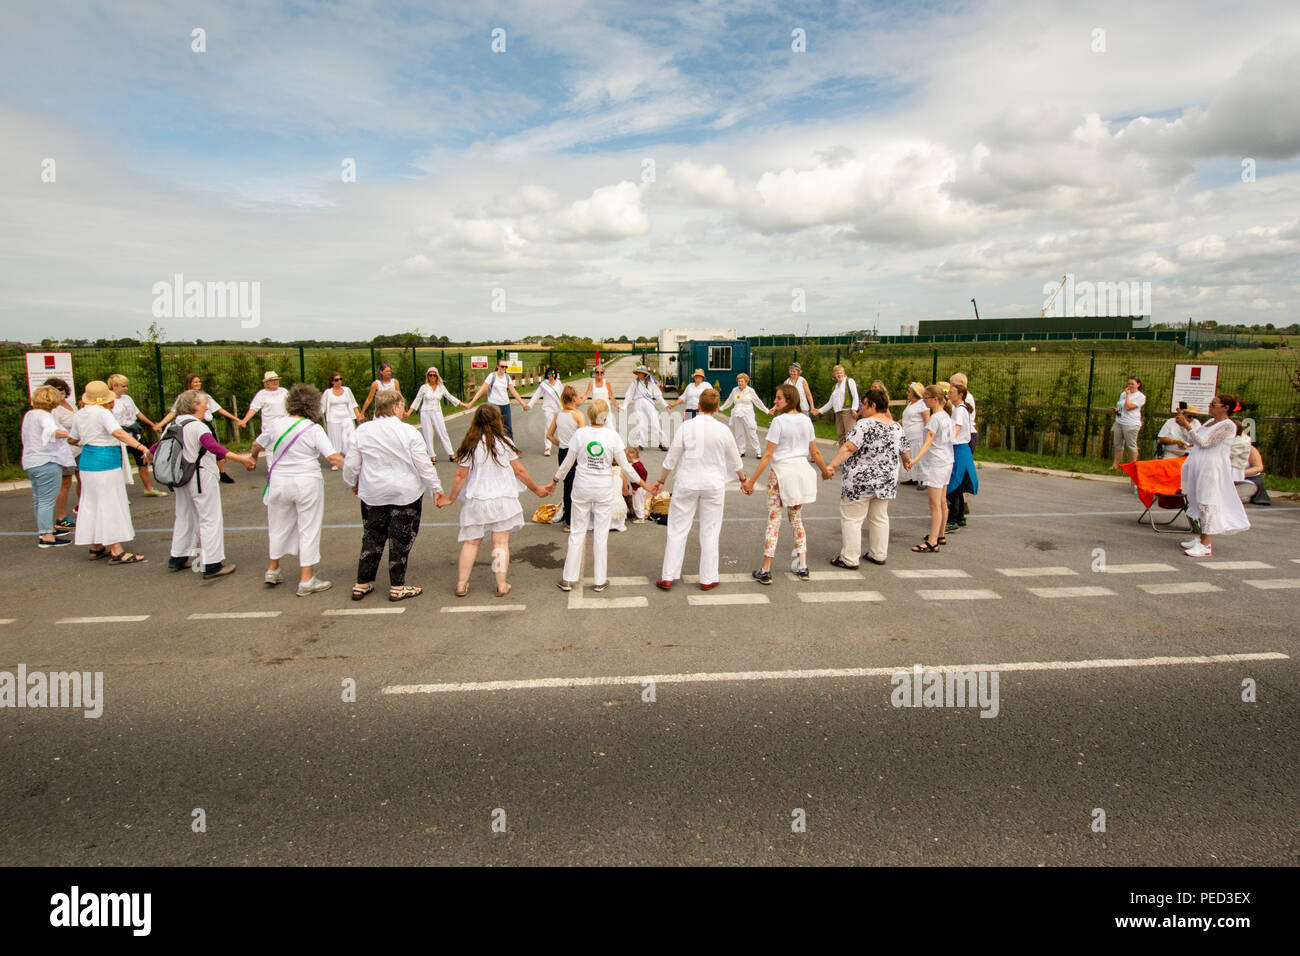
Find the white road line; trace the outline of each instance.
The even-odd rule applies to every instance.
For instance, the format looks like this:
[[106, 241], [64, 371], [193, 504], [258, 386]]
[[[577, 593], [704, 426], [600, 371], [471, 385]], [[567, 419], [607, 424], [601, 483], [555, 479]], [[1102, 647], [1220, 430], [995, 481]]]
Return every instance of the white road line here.
[[1139, 584], [1138, 587], [1149, 594], [1158, 595], [1185, 594], [1216, 592], [1221, 592], [1222, 588], [1215, 585], [1190, 581], [1153, 584]]
[[948, 589], [928, 590], [922, 589], [915, 593], [925, 600], [937, 601], [950, 600], [971, 600], [1000, 599], [1000, 595], [991, 590], [981, 589]]
[[1049, 566], [1045, 567], [1015, 568], [999, 568], [995, 570], [1006, 576], [1016, 577], [1058, 576], [1077, 575], [1076, 571], [1070, 568], [1062, 566]]
[[1300, 588], [1300, 579], [1266, 579], [1262, 580], [1248, 580], [1243, 582], [1258, 589], [1270, 590], [1275, 589], [1291, 589]]
[[405, 612], [406, 607], [378, 607], [374, 608], [344, 609], [329, 609], [322, 612], [322, 616], [352, 616], [386, 614], [400, 614]]
[[[719, 573], [719, 583], [742, 583], [755, 581], [750, 573]], [[684, 583], [699, 584], [699, 575], [691, 575], [683, 575], [682, 579]]]
[[770, 603], [766, 594], [720, 594], [716, 595], [704, 594], [693, 594], [688, 596], [688, 604], [694, 606], [749, 605], [766, 604]]
[[[608, 583], [612, 586], [617, 586], [637, 587], [648, 586], [652, 583], [648, 576], [609, 576]], [[595, 583], [593, 578], [585, 578], [582, 583], [586, 586], [591, 586]]]
[[188, 615], [187, 620], [246, 619], [273, 618], [280, 615], [282, 611], [247, 611], [245, 612], [230, 612], [196, 613]]
[[1199, 566], [1219, 570], [1242, 570], [1271, 569], [1275, 566], [1266, 562], [1249, 560], [1243, 561], [1202, 561], [1197, 562]]
[[[812, 579], [820, 581], [856, 581], [860, 582], [864, 580], [863, 576], [860, 572], [847, 570], [829, 571], [818, 570], [811, 573]], [[786, 572], [786, 577], [790, 580], [800, 580], [793, 572]]]
[[110, 616], [76, 617], [58, 619], [55, 624], [87, 624], [110, 623], [135, 623], [147, 620], [151, 615]]
[[808, 603], [868, 602], [880, 602], [885, 600], [884, 594], [874, 591], [845, 591], [841, 592], [799, 592], [798, 597], [801, 602]]
[[599, 597], [595, 598], [575, 597], [571, 596], [568, 602], [568, 609], [586, 610], [605, 609], [623, 609], [647, 607], [649, 603], [647, 598], [643, 596], [603, 598]]
[[450, 605], [441, 607], [440, 611], [444, 613], [475, 613], [497, 611], [525, 611], [526, 605], [521, 604], [493, 604], [489, 605]]
[[0, 619], [0, 625], [14, 623], [16, 619]]
[[[383, 694], [406, 694], [586, 687], [593, 686], [639, 685], [650, 680], [657, 684], [877, 677], [888, 677], [898, 673], [912, 673], [913, 663], [889, 667], [765, 671], [707, 672], [628, 676], [569, 677], [432, 684], [391, 685], [382, 688]], [[946, 672], [993, 671], [1002, 672], [1061, 671], [1290, 660], [1288, 655], [1275, 651], [1204, 656], [1012, 662], [989, 664], [926, 665], [924, 670]]]
[[1074, 587], [1028, 588], [1030, 592], [1038, 597], [1047, 599], [1062, 598], [1097, 597], [1114, 596], [1115, 592], [1105, 587], [1092, 586]]
[[955, 569], [948, 569], [933, 568], [929, 569], [907, 570], [895, 570], [891, 572], [897, 577], [905, 579], [959, 578], [970, 578], [969, 574], [963, 570]]
[[1171, 572], [1175, 570], [1173, 566], [1161, 563], [1139, 563], [1137, 564], [1106, 564], [1101, 570], [1105, 573], [1117, 574]]

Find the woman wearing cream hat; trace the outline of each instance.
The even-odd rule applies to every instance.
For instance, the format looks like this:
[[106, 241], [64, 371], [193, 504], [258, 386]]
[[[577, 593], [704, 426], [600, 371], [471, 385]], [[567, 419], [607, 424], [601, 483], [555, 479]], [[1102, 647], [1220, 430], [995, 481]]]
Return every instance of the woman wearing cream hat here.
[[695, 417], [699, 411], [699, 396], [706, 389], [710, 387], [707, 382], [705, 372], [698, 368], [692, 374], [692, 383], [684, 388], [679, 398], [666, 406], [670, 409], [679, 404], [685, 403], [685, 419], [688, 420]]
[[134, 533], [125, 485], [130, 479], [130, 461], [125, 454], [124, 446], [139, 450], [146, 465], [152, 461], [149, 450], [123, 429], [111, 412], [116, 397], [105, 381], [95, 380], [87, 384], [81, 400], [82, 407], [74, 416], [69, 430], [70, 440], [81, 444], [80, 473], [82, 489], [75, 539], [76, 545], [89, 545], [91, 560], [109, 556], [112, 564], [140, 563], [146, 560], [143, 556], [124, 550], [123, 543], [133, 540]]
[[625, 393], [625, 405], [629, 414], [629, 435], [628, 444], [640, 448], [656, 444], [662, 452], [668, 450], [662, 443], [656, 405], [666, 409], [667, 405], [647, 366], [642, 364], [635, 367], [633, 380]]

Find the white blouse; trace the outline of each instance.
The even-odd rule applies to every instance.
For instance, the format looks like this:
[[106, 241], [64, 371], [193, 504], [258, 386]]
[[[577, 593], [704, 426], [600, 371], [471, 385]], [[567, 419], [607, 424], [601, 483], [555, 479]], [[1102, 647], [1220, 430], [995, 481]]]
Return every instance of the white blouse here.
[[558, 380], [553, 384], [546, 380], [541, 383], [529, 402], [535, 404], [540, 398], [545, 412], [557, 413], [562, 409], [561, 395], [564, 385]]
[[[270, 424], [256, 438], [256, 443], [266, 450], [267, 460], [272, 479], [295, 477], [321, 477], [318, 455], [326, 458], [337, 453], [321, 425], [298, 418], [287, 418]], [[272, 450], [278, 440], [280, 445], [279, 449]]]
[[734, 414], [741, 417], [754, 418], [754, 407], [758, 408], [766, 414], [770, 411], [751, 386], [742, 387], [736, 386], [731, 392], [719, 411], [723, 411], [735, 404]]
[[53, 463], [63, 466], [72, 466], [74, 461], [71, 448], [65, 439], [56, 438], [54, 434], [60, 427], [53, 415], [47, 410], [31, 409], [23, 418], [21, 429], [22, 447], [22, 469], [27, 470], [45, 464]]
[[[971, 428], [972, 418], [969, 410], [963, 403], [954, 406], [952, 418], [955, 436], [953, 440], [953, 445], [962, 444], [969, 444], [971, 439]], [[956, 431], [956, 427], [960, 427], [960, 431]]]
[[464, 498], [485, 500], [506, 497], [517, 498], [524, 487], [516, 477], [510, 463], [518, 458], [518, 454], [507, 446], [499, 443], [496, 457], [489, 455], [485, 442], [480, 441], [473, 454], [463, 492]]
[[947, 467], [951, 467], [954, 461], [953, 452], [953, 421], [946, 411], [941, 409], [932, 413], [926, 428], [934, 437], [923, 463], [928, 473], [937, 474]]
[[84, 446], [121, 446], [121, 442], [113, 436], [113, 432], [122, 428], [109, 409], [96, 405], [89, 405], [82, 408], [75, 414], [69, 431], [70, 435]]
[[340, 394], [335, 394], [332, 388], [327, 389], [322, 393], [321, 410], [327, 422], [348, 422], [355, 419], [354, 410], [359, 407], [349, 387], [345, 386]]
[[447, 390], [444, 383], [440, 381], [436, 388], [432, 388], [426, 383], [422, 384], [415, 397], [410, 407], [409, 411], [418, 411], [423, 415], [442, 415], [441, 401], [445, 400], [456, 406], [463, 404]]
[[438, 477], [429, 460], [426, 446], [419, 430], [391, 416], [382, 416], [356, 427], [341, 473], [344, 483], [358, 489], [358, 497], [369, 506], [408, 505], [419, 499], [426, 490], [432, 496], [442, 490]]

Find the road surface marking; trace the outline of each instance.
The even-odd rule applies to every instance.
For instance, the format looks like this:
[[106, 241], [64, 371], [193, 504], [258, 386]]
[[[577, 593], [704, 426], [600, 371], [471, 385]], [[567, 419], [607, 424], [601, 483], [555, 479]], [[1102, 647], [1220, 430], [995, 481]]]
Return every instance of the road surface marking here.
[[406, 607], [378, 607], [376, 608], [346, 609], [330, 609], [322, 612], [322, 616], [348, 616], [365, 615], [388, 614], [399, 614], [404, 613]]
[[16, 619], [0, 619], [0, 625], [14, 623]]
[[244, 612], [230, 612], [196, 613], [188, 615], [187, 620], [245, 619], [272, 618], [280, 615], [282, 611], [246, 611]]
[[922, 599], [935, 601], [952, 600], [971, 600], [1000, 599], [1000, 595], [991, 590], [981, 589], [949, 589], [927, 590], [923, 589], [916, 592]]
[[[860, 572], [847, 570], [833, 571], [826, 571], [818, 570], [811, 573], [812, 578], [819, 581], [863, 581], [864, 579]], [[786, 572], [786, 577], [791, 580], [799, 580], [798, 576], [791, 572]]]
[[798, 597], [801, 602], [808, 603], [866, 602], [880, 602], [885, 600], [882, 593], [874, 591], [846, 591], [842, 592], [799, 592]]
[[[586, 687], [591, 686], [640, 685], [652, 681], [657, 684], [883, 677], [912, 672], [913, 663], [889, 667], [764, 671], [708, 672], [626, 676], [570, 677], [431, 684], [390, 685], [382, 688], [383, 694], [406, 694]], [[1289, 660], [1289, 656], [1277, 651], [1204, 656], [1104, 659], [963, 664], [937, 666], [925, 665], [925, 671], [957, 672], [982, 671], [1012, 672], [1084, 670]]]
[[623, 609], [647, 607], [649, 602], [645, 596], [601, 598], [574, 597], [571, 595], [568, 602], [568, 609], [586, 610], [591, 609]]
[[[607, 583], [612, 586], [647, 587], [652, 583], [649, 577], [643, 576], [610, 576]], [[586, 586], [591, 586], [595, 583], [593, 578], [585, 578], [582, 583]]]
[[688, 596], [688, 604], [696, 606], [766, 604], [770, 603], [766, 594], [720, 594], [716, 595], [704, 594], [693, 594]]
[[1015, 577], [1058, 576], [1077, 575], [1076, 571], [1070, 568], [1062, 566], [1050, 566], [1046, 567], [1014, 568], [999, 568], [995, 570], [1006, 576]]
[[1161, 563], [1139, 563], [1137, 564], [1106, 564], [1101, 570], [1105, 573], [1119, 574], [1134, 573], [1144, 573], [1171, 572], [1175, 570], [1173, 566]]
[[135, 623], [147, 620], [151, 615], [110, 616], [80, 617], [64, 618], [57, 620], [55, 624], [87, 624], [110, 623]]
[[1199, 566], [1219, 570], [1241, 570], [1272, 569], [1274, 565], [1260, 561], [1202, 561], [1198, 562]]
[[441, 607], [440, 611], [444, 613], [476, 613], [496, 611], [525, 611], [526, 605], [521, 604], [493, 604], [489, 605], [450, 605]]
[[1069, 598], [1114, 596], [1115, 592], [1105, 587], [1093, 586], [1075, 587], [1028, 588], [1030, 592], [1041, 598]]
[[1139, 584], [1138, 587], [1147, 593], [1156, 595], [1189, 594], [1208, 592], [1219, 592], [1223, 589], [1215, 585], [1192, 582], [1175, 582], [1171, 583], [1149, 584]]
[[963, 570], [955, 569], [948, 569], [933, 568], [929, 569], [907, 570], [895, 570], [891, 572], [897, 577], [905, 579], [957, 578], [970, 578], [969, 574]]
[[[751, 574], [747, 573], [722, 573], [718, 575], [719, 583], [740, 583], [751, 582], [754, 580]], [[682, 580], [684, 583], [699, 584], [699, 575], [691, 575], [683, 575]]]
[[1243, 582], [1258, 589], [1263, 589], [1267, 590], [1276, 589], [1291, 589], [1300, 588], [1300, 579], [1266, 579], [1262, 580], [1250, 580]]

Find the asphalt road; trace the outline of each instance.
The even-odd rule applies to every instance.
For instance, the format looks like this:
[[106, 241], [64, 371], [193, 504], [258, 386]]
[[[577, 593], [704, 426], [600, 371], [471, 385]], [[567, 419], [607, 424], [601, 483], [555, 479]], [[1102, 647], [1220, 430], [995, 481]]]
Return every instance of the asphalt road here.
[[[1297, 703], [1298, 508], [1251, 509], [1252, 531], [1216, 543], [1214, 566], [1184, 559], [1174, 537], [1135, 524], [1140, 508], [1124, 485], [985, 469], [969, 523], [938, 556], [911, 554], [928, 521], [921, 495], [906, 487], [894, 505], [889, 564], [844, 574], [825, 563], [838, 550], [837, 481], [808, 509], [811, 582], [729, 580], [706, 596], [690, 585], [655, 590], [665, 530], [651, 523], [611, 536], [611, 590], [557, 591], [565, 534], [533, 524], [512, 536], [511, 596], [494, 599], [485, 550], [467, 599], [455, 599], [456, 509], [427, 509], [407, 580], [428, 590], [408, 603], [348, 599], [361, 532], [356, 501], [330, 471], [322, 572], [336, 588], [309, 598], [261, 584], [266, 542], [260, 471], [224, 488], [228, 550], [240, 570], [216, 583], [165, 571], [172, 501], [131, 496], [144, 566], [112, 567], [86, 561], [83, 549], [35, 550], [28, 493], [0, 494], [0, 551], [7, 571], [0, 613], [0, 671], [103, 671], [105, 707], [97, 720], [70, 709], [0, 709], [5, 775], [0, 782], [0, 858], [11, 864], [667, 863], [1292, 864], [1297, 863]], [[901, 708], [891, 705], [891, 672], [918, 665], [998, 671], [998, 716], [981, 719], [978, 708]], [[763, 499], [730, 491], [722, 541], [723, 572], [744, 577], [761, 561]], [[515, 413], [527, 467], [544, 482], [556, 463], [540, 456], [540, 411]], [[192, 614], [274, 613], [274, 617], [191, 619]], [[784, 529], [776, 570], [788, 568], [789, 528]], [[147, 614], [142, 622], [61, 622]], [[203, 808], [207, 832], [191, 830], [194, 809]], [[1244, 679], [1254, 681], [1257, 700], [1242, 701]], [[793, 811], [804, 811], [805, 832], [792, 831]], [[652, 703], [640, 678], [657, 674]], [[1094, 832], [1095, 809], [1105, 811], [1105, 832]], [[331, 616], [351, 609], [402, 613]], [[645, 456], [653, 477], [663, 456]]]

